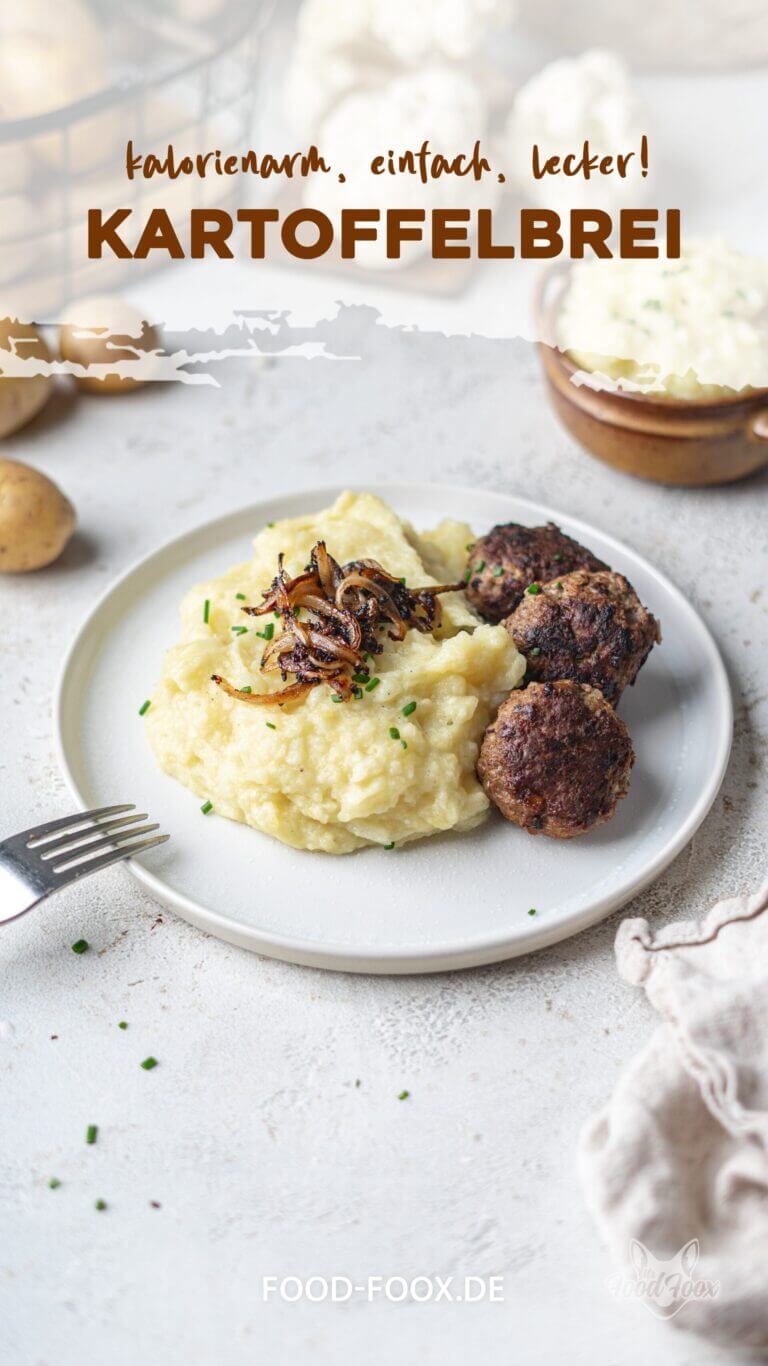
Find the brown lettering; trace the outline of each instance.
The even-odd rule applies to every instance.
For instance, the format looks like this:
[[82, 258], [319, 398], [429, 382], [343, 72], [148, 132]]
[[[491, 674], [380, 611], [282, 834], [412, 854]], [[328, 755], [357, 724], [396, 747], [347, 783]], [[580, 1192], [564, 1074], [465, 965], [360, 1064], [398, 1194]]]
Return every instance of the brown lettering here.
[[[281, 227], [281, 239], [286, 250], [294, 257], [305, 260], [314, 259], [326, 253], [333, 243], [333, 226], [326, 214], [316, 210], [307, 208], [294, 211], [287, 216]], [[317, 238], [314, 243], [307, 245], [299, 241], [297, 233], [300, 226], [308, 222], [317, 228]]]
[[222, 210], [212, 209], [203, 210], [193, 209], [190, 215], [190, 256], [194, 259], [200, 259], [204, 257], [207, 247], [211, 247], [219, 259], [233, 259], [233, 253], [227, 242], [232, 232], [233, 224], [230, 214]]
[[132, 259], [131, 251], [118, 235], [116, 230], [131, 214], [131, 209], [120, 209], [111, 214], [107, 221], [103, 221], [103, 212], [99, 209], [89, 209], [88, 214], [88, 259], [102, 259], [104, 243], [108, 245], [115, 256], [120, 259]]

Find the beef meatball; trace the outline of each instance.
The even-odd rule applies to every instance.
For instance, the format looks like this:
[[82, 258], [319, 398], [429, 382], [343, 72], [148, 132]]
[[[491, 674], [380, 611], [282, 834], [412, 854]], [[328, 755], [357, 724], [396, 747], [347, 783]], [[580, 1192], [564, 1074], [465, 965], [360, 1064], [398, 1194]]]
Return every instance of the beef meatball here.
[[619, 574], [608, 571], [590, 572], [581, 570], [563, 576], [553, 582], [529, 586], [518, 606], [504, 624], [528, 664], [528, 679], [539, 681], [569, 679], [597, 687], [612, 704], [616, 705], [624, 688], [634, 682], [654, 643], [661, 639], [660, 627], [653, 615], [645, 609], [628, 581]]
[[609, 568], [588, 550], [564, 533], [553, 523], [533, 528], [512, 523], [495, 526], [487, 535], [474, 542], [468, 560], [466, 593], [472, 605], [485, 620], [494, 624], [500, 622], [514, 610], [527, 587], [535, 581], [545, 582], [577, 569], [604, 570]]
[[618, 800], [626, 794], [630, 772], [635, 756], [626, 726], [598, 689], [569, 681], [534, 683], [509, 695], [483, 739], [477, 771], [486, 793], [507, 819], [532, 834], [540, 833], [564, 840], [584, 833], [613, 817]]

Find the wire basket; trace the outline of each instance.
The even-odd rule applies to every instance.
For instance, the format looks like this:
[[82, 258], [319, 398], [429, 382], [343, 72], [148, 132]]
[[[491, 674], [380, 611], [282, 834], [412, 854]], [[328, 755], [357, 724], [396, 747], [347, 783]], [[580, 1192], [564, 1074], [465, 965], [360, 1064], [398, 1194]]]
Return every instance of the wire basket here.
[[[125, 263], [111, 259], [87, 260], [87, 209], [100, 207], [106, 217], [117, 208], [132, 208], [136, 222], [143, 223], [150, 208], [163, 206], [182, 228], [191, 208], [221, 206], [238, 198], [238, 177], [126, 178], [125, 145], [132, 138], [136, 149], [163, 157], [170, 142], [179, 155], [247, 148], [253, 138], [268, 51], [268, 26], [275, 0], [212, 0], [208, 19], [191, 23], [159, 4], [145, 2], [103, 10], [108, 62], [104, 87], [59, 109], [31, 117], [0, 120], [0, 313], [8, 312], [5, 302], [28, 321], [46, 319], [72, 299], [125, 280]], [[150, 267], [150, 262], [131, 261], [131, 274]]]

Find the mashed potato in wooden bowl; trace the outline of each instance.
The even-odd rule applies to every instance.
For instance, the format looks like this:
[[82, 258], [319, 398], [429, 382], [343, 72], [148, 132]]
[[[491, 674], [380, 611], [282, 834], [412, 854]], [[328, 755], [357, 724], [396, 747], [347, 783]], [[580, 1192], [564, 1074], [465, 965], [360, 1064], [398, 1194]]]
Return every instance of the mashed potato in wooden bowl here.
[[281, 551], [289, 574], [300, 574], [319, 539], [339, 563], [368, 558], [415, 587], [462, 579], [470, 527], [449, 521], [419, 535], [376, 496], [347, 492], [326, 510], [266, 526], [254, 540], [254, 558], [189, 591], [182, 605], [183, 639], [169, 650], [146, 718], [150, 743], [162, 768], [212, 805], [215, 813], [250, 825], [296, 848], [342, 854], [370, 845], [390, 846], [449, 830], [467, 831], [482, 821], [490, 806], [475, 773], [480, 742], [502, 699], [521, 682], [526, 666], [504, 627], [483, 624], [459, 592], [442, 597], [442, 622], [433, 635], [410, 630], [400, 642], [387, 639], [370, 666], [377, 683], [348, 702], [334, 702], [331, 688], [321, 683], [304, 697], [278, 706], [254, 706], [225, 694], [211, 679], [216, 674], [260, 694], [285, 687], [278, 675], [259, 672], [265, 644], [282, 626], [271, 616], [245, 616], [242, 606], [258, 603], [271, 586]]

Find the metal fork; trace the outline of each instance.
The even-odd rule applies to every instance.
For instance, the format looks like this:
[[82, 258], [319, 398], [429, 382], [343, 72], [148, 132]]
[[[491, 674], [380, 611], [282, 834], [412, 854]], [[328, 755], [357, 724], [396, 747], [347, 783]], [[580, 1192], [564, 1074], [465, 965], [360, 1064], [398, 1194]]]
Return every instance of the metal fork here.
[[12, 836], [0, 843], [0, 923], [10, 921], [31, 909], [50, 894], [82, 878], [169, 840], [169, 835], [159, 835], [127, 844], [122, 842], [158, 829], [159, 824], [136, 825], [137, 821], [145, 820], [147, 813], [138, 813], [127, 816], [120, 813], [135, 812], [135, 804], [123, 804], [93, 810], [54, 820]]

